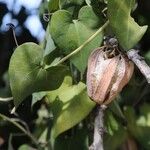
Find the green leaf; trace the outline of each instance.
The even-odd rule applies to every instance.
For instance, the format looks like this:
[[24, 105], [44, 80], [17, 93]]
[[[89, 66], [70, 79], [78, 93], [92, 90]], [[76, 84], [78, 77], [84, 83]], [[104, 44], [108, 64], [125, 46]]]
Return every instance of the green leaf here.
[[116, 116], [125, 121], [126, 119], [117, 101], [113, 101], [110, 105], [110, 107], [109, 105], [110, 109]]
[[52, 40], [51, 36], [49, 32], [49, 27], [47, 27], [46, 34], [46, 44], [44, 53], [44, 57], [48, 55], [53, 51], [57, 48], [56, 47], [53, 40]]
[[148, 63], [149, 65], [150, 63], [150, 49], [145, 55], [144, 57]]
[[41, 100], [43, 98], [44, 98], [47, 92], [43, 91], [44, 92], [37, 92], [32, 94], [32, 106], [37, 102]]
[[106, 124], [106, 125], [108, 132], [110, 135], [114, 135], [114, 132], [118, 130], [119, 126], [119, 125], [113, 115], [112, 112], [111, 112], [107, 110], [106, 115], [106, 122], [105, 120]]
[[39, 138], [38, 141], [42, 143], [46, 143], [47, 141], [48, 128], [46, 128], [42, 133]]
[[61, 9], [66, 8], [70, 6], [81, 5], [83, 4], [84, 0], [68, 0], [70, 1], [66, 0], [58, 0], [60, 1], [60, 5]]
[[80, 82], [78, 85], [72, 85], [72, 82], [70, 77], [66, 77], [61, 87], [58, 89], [54, 91], [49, 92], [48, 95], [49, 102], [51, 103], [52, 108], [54, 116], [54, 124], [52, 128], [52, 133], [51, 137], [55, 139], [58, 135], [67, 130], [71, 128], [82, 120], [88, 115], [95, 105], [95, 103], [90, 100], [87, 95], [86, 90], [86, 85]]
[[[127, 138], [127, 134], [128, 135], [125, 129], [123, 128], [125, 127], [119, 127], [119, 129], [118, 130], [114, 132], [114, 135], [110, 135], [106, 134], [104, 136], [103, 142], [104, 140], [104, 149], [107, 150], [115, 150], [119, 149], [122, 144], [124, 143]], [[110, 147], [111, 144], [111, 149]]]
[[51, 0], [48, 2], [48, 6], [49, 12], [53, 12], [59, 9], [59, 0]]
[[24, 144], [20, 146], [18, 150], [35, 150], [35, 149], [26, 144]]
[[28, 96], [34, 92], [44, 91], [48, 90], [52, 90], [56, 89], [60, 86], [67, 71], [65, 66], [57, 66], [46, 69], [41, 64], [41, 62], [43, 58], [43, 51], [40, 46], [34, 43], [25, 43], [18, 47], [17, 48], [13, 54], [10, 61], [9, 70], [10, 85], [13, 97], [14, 97], [14, 103], [17, 108], [21, 102]]
[[86, 4], [90, 6], [91, 4], [91, 0], [85, 0]]
[[130, 107], [126, 107], [128, 108], [125, 110], [125, 115], [128, 121], [128, 128], [129, 132], [143, 147], [147, 150], [149, 150], [150, 144], [150, 106], [149, 104], [145, 104], [141, 106], [140, 110], [140, 114], [136, 115], [134, 109]]
[[108, 0], [108, 16], [110, 23], [111, 26], [113, 31], [118, 39], [120, 44], [126, 51], [134, 47], [139, 41], [142, 37], [146, 31], [147, 30], [147, 26], [142, 26], [144, 27], [139, 26], [130, 15], [132, 9], [135, 3], [135, 1], [133, 0]]
[[112, 112], [108, 109], [107, 109], [105, 113], [105, 121], [104, 121], [106, 129], [107, 129], [107, 134], [104, 135], [104, 149], [106, 150], [110, 150], [110, 144], [111, 146], [111, 150], [115, 150], [118, 149], [125, 140], [127, 137], [127, 132], [124, 127], [125, 126], [122, 126], [120, 122], [117, 120], [116, 119]]
[[[90, 36], [94, 34], [97, 29], [97, 27], [100, 27], [100, 23], [101, 24], [99, 19], [93, 12], [91, 7], [85, 6], [80, 11], [78, 16], [78, 20], [73, 20], [71, 15], [68, 11], [62, 10], [55, 12], [52, 17], [50, 26], [50, 30], [52, 37], [57, 45], [65, 54], [68, 54], [77, 48], [85, 42]], [[87, 63], [88, 58], [92, 50], [99, 46], [101, 46], [100, 45], [102, 41], [102, 34], [100, 34], [97, 36], [89, 43], [78, 53], [75, 55], [70, 59], [73, 64], [83, 73], [85, 70]]]

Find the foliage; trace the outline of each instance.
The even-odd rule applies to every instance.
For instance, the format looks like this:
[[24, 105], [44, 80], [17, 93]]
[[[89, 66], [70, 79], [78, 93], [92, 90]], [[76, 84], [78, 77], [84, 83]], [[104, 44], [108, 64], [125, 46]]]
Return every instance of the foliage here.
[[[86, 82], [86, 75], [87, 61], [92, 51], [96, 48], [102, 46], [103, 37], [109, 35], [115, 35], [124, 53], [137, 45], [141, 45], [141, 50], [147, 52], [145, 55], [148, 61], [150, 61], [149, 52], [139, 40], [145, 41], [146, 37], [145, 31], [149, 28], [143, 24], [150, 24], [147, 20], [140, 26], [141, 23], [139, 18], [147, 19], [147, 16], [141, 16], [138, 3], [133, 0], [69, 0], [51, 0], [41, 3], [41, 13], [47, 11], [52, 15], [46, 27], [46, 36], [42, 43], [38, 44], [31, 42], [27, 42], [18, 46], [14, 51], [10, 60], [7, 79], [5, 79], [7, 89], [0, 89], [0, 94], [12, 94], [14, 104], [10, 101], [0, 102], [0, 135], [0, 140], [4, 138], [5, 146], [0, 143], [0, 147], [3, 146], [21, 150], [30, 149], [49, 150], [47, 149], [61, 150], [72, 149], [87, 150], [92, 141], [93, 133], [94, 113], [94, 109], [96, 105], [87, 95]], [[115, 102], [111, 103], [105, 113], [105, 121], [106, 133], [104, 136], [104, 148], [107, 150], [113, 150], [122, 149], [129, 144], [133, 150], [137, 145], [142, 149], [149, 149], [150, 137], [149, 135], [150, 121], [149, 87], [139, 72], [135, 70], [134, 75], [129, 84], [118, 96]], [[15, 114], [11, 115], [8, 111], [9, 106], [17, 108]], [[8, 126], [10, 127], [10, 133], [7, 138], [3, 135]], [[15, 140], [21, 140], [18, 145], [15, 145]], [[132, 9], [136, 4], [138, 9]], [[8, 109], [3, 110], [3, 106]], [[141, 39], [145, 33], [144, 39]], [[10, 84], [11, 93], [9, 89]]]

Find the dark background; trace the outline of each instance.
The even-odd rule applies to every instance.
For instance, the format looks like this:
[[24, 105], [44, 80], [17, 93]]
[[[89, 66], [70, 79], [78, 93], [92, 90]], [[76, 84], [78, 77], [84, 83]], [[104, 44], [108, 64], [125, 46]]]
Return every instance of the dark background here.
[[[11, 92], [9, 86], [7, 69], [8, 71], [9, 61], [11, 56], [16, 46], [13, 35], [12, 29], [8, 29], [10, 27], [5, 24], [11, 23], [15, 25], [15, 31], [17, 40], [19, 45], [24, 43], [27, 42], [33, 42], [38, 43], [42, 41], [44, 37], [45, 31], [44, 27], [46, 27], [47, 22], [43, 21], [42, 12], [40, 16], [40, 12], [39, 7], [32, 7], [32, 8], [27, 5], [19, 5], [19, 0], [9, 0], [11, 1], [3, 0], [5, 1], [0, 1], [0, 97], [7, 97], [11, 96]], [[6, 123], [5, 123], [0, 120], [0, 150], [7, 150], [8, 148], [8, 143], [11, 133], [15, 133], [19, 131], [12, 124]], [[28, 123], [30, 129], [34, 128], [34, 126], [31, 122], [31, 121], [38, 116], [36, 116], [37, 112], [33, 110], [31, 114], [31, 110], [29, 107], [29, 103], [31, 103], [31, 98], [29, 97], [27, 101], [17, 110], [19, 117]], [[10, 117], [17, 117], [13, 115], [9, 115], [11, 110], [13, 107], [13, 102], [5, 103], [1, 103], [0, 101], [0, 113], [2, 113]], [[22, 135], [17, 135], [13, 138], [12, 142], [15, 149], [17, 149], [21, 144], [26, 142], [28, 139]], [[34, 29], [39, 32], [35, 33], [37, 34], [31, 32]], [[31, 18], [29, 23], [28, 19], [32, 17], [33, 17], [33, 22]], [[27, 27], [27, 20], [29, 25]], [[37, 104], [37, 107], [41, 106], [39, 105]], [[21, 136], [21, 140], [20, 141], [20, 136]], [[18, 67], [20, 66], [15, 66]]]

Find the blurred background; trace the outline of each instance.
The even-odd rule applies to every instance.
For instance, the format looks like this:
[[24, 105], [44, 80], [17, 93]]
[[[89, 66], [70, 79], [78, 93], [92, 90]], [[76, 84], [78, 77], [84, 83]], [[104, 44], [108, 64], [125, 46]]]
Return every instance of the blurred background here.
[[[47, 22], [43, 20], [43, 15], [46, 11], [47, 5], [46, 7], [47, 1], [45, 0], [0, 0], [0, 97], [7, 97], [11, 96], [10, 88], [9, 87], [8, 74], [7, 72], [10, 58], [16, 46], [14, 39], [12, 30], [5, 24], [12, 23], [15, 27], [15, 31], [17, 40], [19, 45], [28, 42], [32, 42], [39, 43], [43, 41], [44, 39]], [[131, 106], [135, 106], [134, 108], [140, 117], [140, 111], [138, 110], [146, 109], [145, 113], [148, 115], [146, 125], [147, 131], [145, 128], [143, 133], [146, 134], [150, 129], [150, 100], [149, 102], [150, 94], [150, 86], [147, 84], [145, 79], [137, 69], [133, 77], [135, 77], [121, 95], [123, 96], [124, 101], [121, 106], [127, 105]], [[143, 0], [145, 1], [138, 0], [138, 4], [136, 9], [132, 15], [135, 19], [140, 25], [145, 25], [146, 23], [149, 27], [146, 33], [142, 39], [137, 46], [140, 50], [141, 55], [145, 56], [146, 61], [150, 64], [150, 2], [149, 0]], [[32, 111], [28, 104], [31, 103], [31, 98], [25, 102], [23, 106], [19, 107], [18, 112], [19, 117], [26, 122], [31, 130], [34, 129], [35, 124], [31, 121], [37, 117], [37, 111], [43, 102], [40, 102], [35, 105]], [[17, 133], [18, 131], [14, 126], [8, 123], [4, 122], [0, 120], [0, 150], [7, 150], [9, 145], [10, 133]], [[13, 102], [5, 103], [0, 102], [0, 113], [5, 114], [11, 117], [14, 115], [8, 115], [13, 107]], [[20, 139], [20, 135], [16, 135], [11, 142], [16, 149], [22, 144], [28, 142], [28, 139], [24, 136]], [[145, 144], [147, 146], [143, 146], [138, 150], [146, 149], [150, 148], [150, 136], [141, 134], [140, 141], [142, 141], [147, 140]], [[133, 142], [132, 140], [129, 142]]]
[[0, 0], [0, 47], [0, 87], [4, 86], [4, 84], [2, 80], [2, 77], [5, 71], [7, 70], [9, 59], [12, 53], [14, 48], [16, 47], [12, 33], [12, 30], [9, 30], [9, 27], [5, 24], [11, 23], [16, 27], [15, 30], [16, 36], [19, 44], [21, 44], [28, 41], [32, 41], [37, 43], [43, 40], [45, 33], [45, 31], [41, 22], [39, 15], [40, 11], [39, 12], [39, 7], [42, 2], [41, 0], [36, 1], [36, 0], [27, 1], [21, 0]]
[[[19, 45], [24, 43], [27, 42], [33, 42], [37, 43], [41, 42], [44, 38], [45, 34], [45, 28], [47, 23], [43, 19], [42, 10], [44, 6], [44, 2], [41, 1], [43, 0], [0, 0], [0, 97], [7, 97], [11, 96], [11, 94], [8, 81], [8, 74], [7, 72], [10, 58], [16, 46], [14, 39], [12, 30], [6, 24], [12, 23], [15, 27], [15, 31], [17, 40]], [[8, 142], [10, 135], [10, 133], [16, 132], [16, 128], [9, 124], [10, 123], [6, 124], [4, 122], [0, 120], [0, 150], [5, 150], [9, 149], [8, 146]], [[21, 116], [22, 119], [30, 124], [30, 121], [35, 117], [37, 116], [32, 113], [32, 115], [29, 107], [28, 109], [28, 103], [32, 102], [29, 100], [23, 107], [22, 111]], [[0, 102], [0, 113], [6, 114], [8, 115], [13, 106], [12, 102], [8, 103], [4, 103]], [[14, 140], [15, 146], [16, 144], [15, 149], [22, 143], [23, 143], [28, 139], [24, 138], [21, 140], [19, 140], [20, 135], [16, 136], [16, 140]], [[31, 123], [30, 127], [34, 127]]]

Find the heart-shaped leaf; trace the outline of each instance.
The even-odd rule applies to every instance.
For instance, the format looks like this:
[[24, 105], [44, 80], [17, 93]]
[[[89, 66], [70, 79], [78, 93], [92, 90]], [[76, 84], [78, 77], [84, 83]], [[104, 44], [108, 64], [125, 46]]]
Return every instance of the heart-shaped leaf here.
[[[85, 42], [90, 36], [94, 34], [97, 28], [100, 27], [101, 22], [100, 22], [99, 18], [95, 15], [91, 7], [85, 6], [80, 11], [78, 16], [78, 20], [74, 20], [69, 12], [65, 10], [61, 10], [54, 13], [51, 20], [50, 29], [51, 35], [55, 42], [62, 51], [66, 54], [68, 54], [77, 48]], [[88, 58], [92, 50], [99, 46], [101, 44], [102, 40], [102, 34], [97, 35], [92, 41], [85, 46], [81, 51], [71, 58], [71, 62], [83, 73], [86, 67]]]
[[17, 48], [13, 54], [10, 61], [9, 69], [9, 73], [10, 83], [12, 94], [14, 98], [14, 103], [16, 107], [28, 96], [34, 92], [42, 91], [51, 90], [57, 89], [60, 86], [67, 71], [65, 66], [57, 66], [46, 69], [40, 64], [43, 58], [43, 51], [40, 46], [34, 43], [25, 43]]
[[48, 99], [51, 104], [53, 113], [54, 115], [54, 124], [52, 128], [52, 133], [51, 137], [55, 139], [58, 135], [67, 130], [71, 128], [78, 123], [88, 115], [95, 105], [95, 103], [90, 100], [87, 95], [86, 89], [86, 85], [80, 82], [78, 85], [72, 85], [72, 82], [70, 77], [66, 77], [61, 87], [58, 89], [54, 91], [49, 92], [47, 96]]
[[139, 26], [130, 15], [132, 9], [135, 3], [135, 0], [108, 0], [108, 17], [110, 22], [111, 28], [112, 26], [113, 31], [117, 37], [121, 46], [125, 49], [123, 50], [128, 50], [135, 46], [142, 37], [146, 31], [147, 30], [147, 26], [142, 26], [144, 27]]

